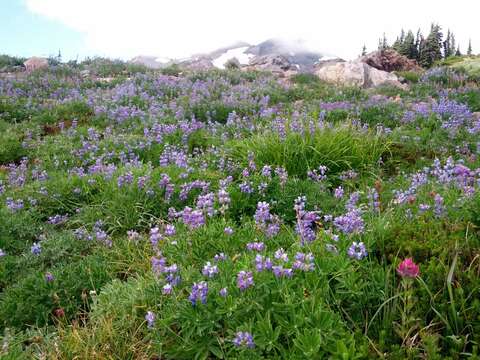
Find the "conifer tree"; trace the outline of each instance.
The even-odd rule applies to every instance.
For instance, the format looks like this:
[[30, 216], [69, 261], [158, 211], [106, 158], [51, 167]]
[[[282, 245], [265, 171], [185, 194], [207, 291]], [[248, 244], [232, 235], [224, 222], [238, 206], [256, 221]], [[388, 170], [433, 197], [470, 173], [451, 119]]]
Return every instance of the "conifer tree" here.
[[420, 54], [423, 49], [421, 45], [422, 45], [423, 36], [420, 29], [418, 29], [416, 36], [415, 45], [416, 51], [416, 55], [415, 59], [418, 61], [420, 61]]
[[456, 46], [456, 42], [455, 37], [452, 31], [451, 36], [450, 44], [451, 54], [449, 55], [455, 55]]
[[403, 46], [400, 53], [406, 56], [411, 59], [416, 59], [418, 55], [418, 52], [417, 47], [415, 42], [415, 38], [413, 32], [409, 30], [405, 38]]
[[361, 56], [365, 56], [367, 53], [366, 45], [364, 43], [362, 50]]
[[443, 42], [443, 54], [444, 58], [447, 58], [452, 55], [453, 50], [451, 48], [451, 35], [450, 30], [448, 30], [446, 38]]
[[468, 47], [467, 51], [467, 55], [470, 56], [472, 55], [472, 47], [471, 40], [470, 38]]
[[460, 49], [460, 47], [458, 46], [456, 51], [455, 56], [462, 56]]
[[382, 51], [383, 51], [389, 48], [388, 43], [385, 33], [383, 33], [383, 37], [380, 39], [379, 40], [379, 50]]
[[423, 50], [420, 57], [420, 64], [425, 67], [431, 67], [435, 61], [442, 59], [442, 41], [443, 35], [441, 31], [441, 27], [437, 24], [432, 24], [430, 33], [425, 41]]

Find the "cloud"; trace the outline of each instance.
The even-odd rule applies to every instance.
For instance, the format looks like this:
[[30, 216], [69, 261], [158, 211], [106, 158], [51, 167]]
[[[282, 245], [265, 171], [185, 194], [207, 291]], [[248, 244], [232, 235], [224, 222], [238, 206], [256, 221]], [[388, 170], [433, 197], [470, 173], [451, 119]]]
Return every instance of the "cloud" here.
[[430, 23], [434, 21], [455, 31], [458, 41], [465, 50], [469, 36], [480, 48], [480, 34], [476, 28], [476, 16], [480, 11], [480, 5], [471, 0], [444, 1], [406, 0], [393, 4], [384, 0], [338, 0], [332, 1], [298, 0], [294, 1], [278, 0], [244, 0], [240, 1], [212, 0], [134, 0], [25, 0], [28, 10], [59, 22], [84, 34], [89, 53], [114, 57], [128, 58], [139, 54], [178, 57], [209, 50], [240, 40], [256, 43], [270, 37], [301, 38], [315, 49], [347, 58], [356, 57], [365, 43], [369, 50], [376, 49], [378, 38], [385, 32], [392, 41], [402, 27], [416, 30], [420, 25], [426, 33]]

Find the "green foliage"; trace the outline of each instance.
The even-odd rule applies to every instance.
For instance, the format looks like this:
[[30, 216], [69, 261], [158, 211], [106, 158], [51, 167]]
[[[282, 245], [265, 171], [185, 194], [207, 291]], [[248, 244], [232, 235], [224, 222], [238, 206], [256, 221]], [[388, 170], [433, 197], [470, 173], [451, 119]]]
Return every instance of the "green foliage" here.
[[0, 124], [0, 164], [7, 164], [17, 162], [23, 158], [27, 154], [27, 150], [22, 146], [22, 136], [11, 128], [7, 128], [5, 131], [1, 131], [2, 126]]
[[397, 74], [397, 75], [403, 78], [410, 83], [418, 83], [420, 79], [421, 75], [420, 73], [412, 71], [400, 71], [395, 73]]
[[108, 271], [108, 265], [102, 257], [97, 255], [86, 257], [76, 262], [71, 263], [58, 269], [52, 268], [51, 272], [54, 276], [54, 281], [47, 283], [44, 273], [35, 272], [28, 275], [13, 285], [5, 289], [0, 299], [0, 316], [2, 320], [1, 327], [15, 327], [21, 329], [31, 326], [42, 326], [55, 320], [62, 320], [63, 316], [54, 313], [56, 309], [63, 309], [67, 320], [81, 315], [81, 312], [88, 310], [88, 303], [89, 291], [99, 290], [110, 278]]
[[381, 137], [370, 134], [361, 135], [348, 128], [332, 130], [323, 130], [304, 134], [288, 133], [286, 138], [282, 139], [276, 134], [267, 134], [232, 143], [235, 158], [246, 159], [249, 152], [253, 153], [260, 164], [267, 164], [285, 167], [289, 174], [302, 178], [306, 176], [307, 170], [312, 170], [321, 165], [328, 167], [330, 173], [335, 174], [350, 169], [367, 169], [375, 165], [381, 157], [388, 154], [389, 144]]

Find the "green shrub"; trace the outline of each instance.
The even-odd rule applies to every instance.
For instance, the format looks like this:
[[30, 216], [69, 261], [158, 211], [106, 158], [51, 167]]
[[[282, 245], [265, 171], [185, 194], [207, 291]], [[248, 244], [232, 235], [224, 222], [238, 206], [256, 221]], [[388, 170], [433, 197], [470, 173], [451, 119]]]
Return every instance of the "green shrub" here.
[[343, 129], [327, 129], [318, 131], [313, 134], [306, 133], [302, 135], [297, 133], [289, 133], [284, 140], [275, 134], [266, 134], [239, 141], [235, 141], [230, 144], [236, 159], [245, 161], [250, 152], [254, 154], [257, 162], [262, 165], [272, 165], [285, 167], [290, 175], [305, 178], [308, 170], [316, 169], [319, 165], [327, 166], [330, 174], [337, 174], [348, 169], [364, 169], [374, 166], [380, 158], [388, 153], [389, 143], [384, 138], [370, 134], [361, 134], [347, 128]]
[[17, 162], [27, 155], [27, 151], [22, 145], [22, 136], [15, 132], [9, 128], [9, 129], [0, 133], [0, 165], [12, 163]]
[[0, 298], [0, 319], [2, 319], [1, 327], [15, 327], [19, 329], [24, 329], [29, 326], [42, 326], [53, 321], [57, 317], [54, 313], [56, 309], [64, 309], [65, 318], [70, 320], [88, 309], [89, 303], [89, 291], [93, 290], [98, 291], [111, 278], [109, 274], [108, 265], [103, 258], [97, 255], [92, 255], [62, 267], [50, 269], [55, 279], [51, 282], [47, 282], [44, 273], [34, 271], [17, 283], [5, 289]]

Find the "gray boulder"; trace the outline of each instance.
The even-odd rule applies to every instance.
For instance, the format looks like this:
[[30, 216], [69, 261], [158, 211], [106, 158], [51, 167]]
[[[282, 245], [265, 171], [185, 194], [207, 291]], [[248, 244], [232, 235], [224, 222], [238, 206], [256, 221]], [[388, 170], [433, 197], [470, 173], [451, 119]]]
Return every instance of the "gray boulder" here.
[[269, 71], [275, 74], [288, 77], [298, 72], [298, 68], [293, 64], [285, 57], [281, 55], [266, 55], [264, 56], [255, 57], [250, 61], [249, 65], [243, 68], [245, 70], [254, 70]]
[[402, 84], [395, 74], [379, 70], [372, 67], [365, 63], [358, 61], [351, 61], [347, 62], [338, 62], [331, 64], [326, 64], [322, 66], [315, 71], [315, 74], [322, 80], [340, 85], [353, 86], [364, 88], [369, 88], [387, 85], [393, 86], [405, 89], [406, 85]]
[[46, 58], [36, 57], [32, 57], [30, 58], [24, 62], [24, 65], [27, 71], [33, 71], [35, 70], [44, 68], [48, 68], [49, 66], [48, 60]]

